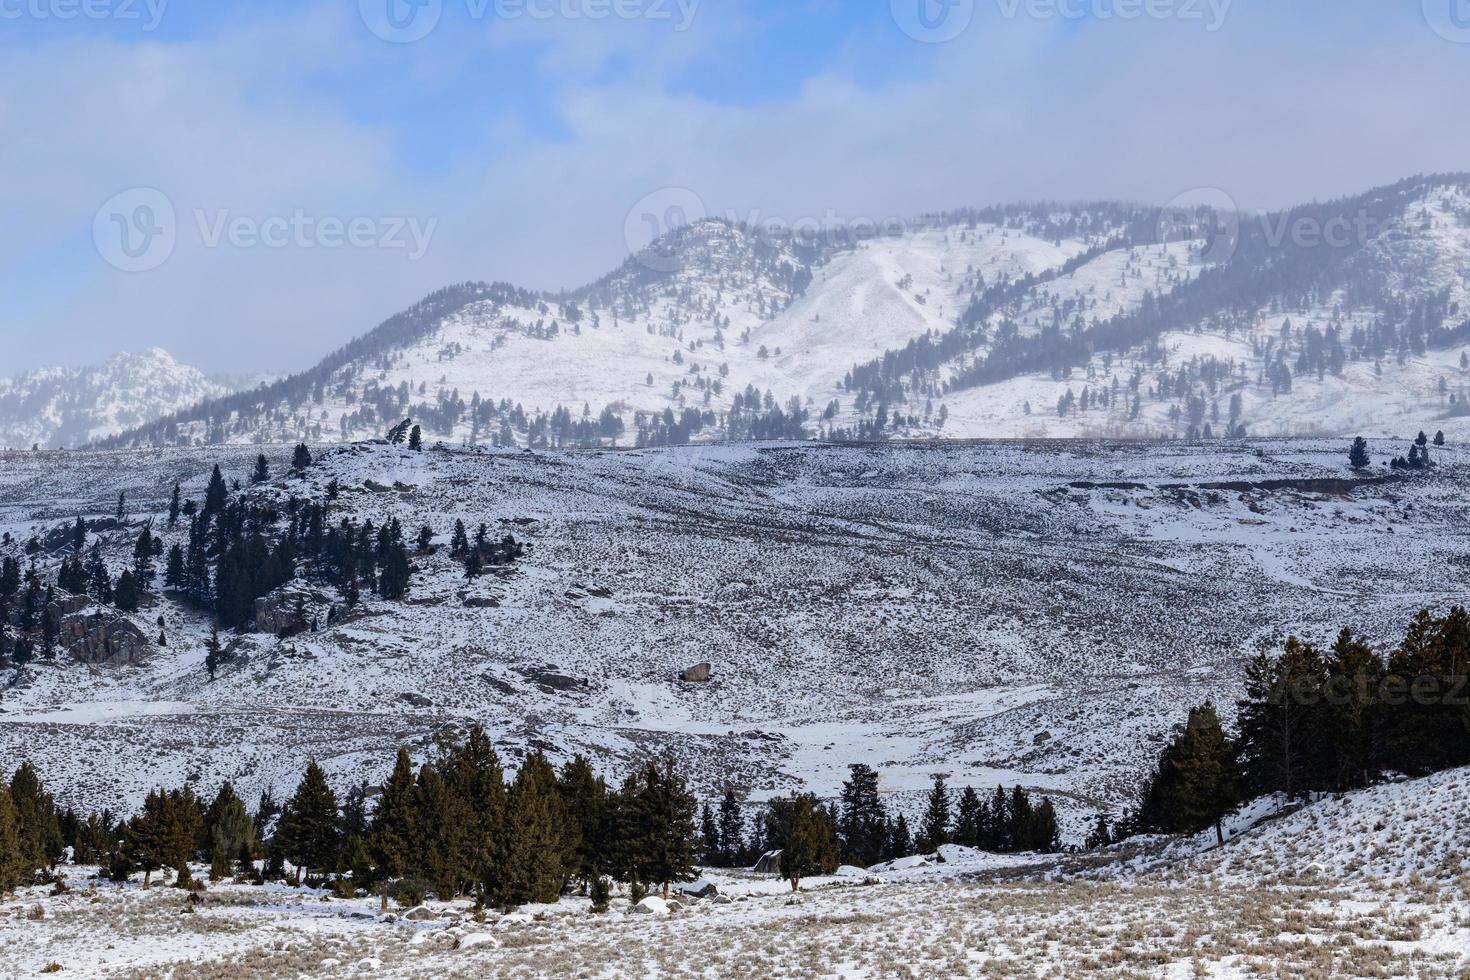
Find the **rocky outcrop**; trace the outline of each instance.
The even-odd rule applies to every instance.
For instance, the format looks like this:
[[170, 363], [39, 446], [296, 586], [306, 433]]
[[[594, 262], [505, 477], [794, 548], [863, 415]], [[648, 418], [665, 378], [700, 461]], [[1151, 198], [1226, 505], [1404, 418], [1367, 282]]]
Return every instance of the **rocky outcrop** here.
[[320, 628], [328, 619], [333, 603], [330, 595], [305, 584], [293, 582], [254, 601], [254, 619], [256, 632], [282, 637], [288, 637]]
[[712, 665], [708, 663], [700, 663], [681, 672], [680, 680], [687, 683], [709, 683], [712, 678]]
[[93, 665], [131, 665], [141, 663], [153, 650], [153, 645], [144, 633], [122, 614], [99, 607], [92, 607], [87, 611], [75, 612], [60, 619], [58, 646], [77, 661]]

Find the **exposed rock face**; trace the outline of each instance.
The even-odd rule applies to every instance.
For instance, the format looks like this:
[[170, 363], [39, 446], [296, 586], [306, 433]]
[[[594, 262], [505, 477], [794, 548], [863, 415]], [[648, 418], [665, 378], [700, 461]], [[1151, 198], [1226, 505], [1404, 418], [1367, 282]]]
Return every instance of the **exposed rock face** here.
[[98, 607], [86, 612], [76, 612], [61, 618], [58, 645], [79, 662], [96, 665], [128, 665], [141, 663], [152, 651], [153, 647], [148, 637], [124, 616], [118, 613]]
[[294, 582], [254, 601], [254, 618], [256, 631], [282, 637], [288, 637], [319, 628], [327, 619], [332, 606], [332, 596], [302, 583]]
[[708, 663], [701, 663], [687, 669], [680, 674], [680, 680], [689, 683], [708, 683], [712, 678], [712, 665]]

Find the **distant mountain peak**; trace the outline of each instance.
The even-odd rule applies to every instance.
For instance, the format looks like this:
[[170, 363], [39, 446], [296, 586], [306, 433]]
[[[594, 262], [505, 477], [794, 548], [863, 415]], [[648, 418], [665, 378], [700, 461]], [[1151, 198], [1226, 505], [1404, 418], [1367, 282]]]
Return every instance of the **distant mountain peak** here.
[[16, 448], [73, 446], [102, 439], [122, 431], [150, 423], [166, 415], [227, 394], [230, 388], [210, 379], [194, 367], [179, 363], [167, 350], [156, 346], [137, 352], [117, 352], [98, 365], [76, 368], [53, 367], [36, 369], [9, 379], [0, 379], [0, 447]]

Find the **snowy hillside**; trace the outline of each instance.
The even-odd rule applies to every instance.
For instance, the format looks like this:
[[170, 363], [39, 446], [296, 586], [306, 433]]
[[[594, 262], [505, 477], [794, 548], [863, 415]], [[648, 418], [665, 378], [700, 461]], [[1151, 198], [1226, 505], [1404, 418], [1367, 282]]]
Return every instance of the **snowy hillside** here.
[[1461, 843], [1470, 818], [1470, 779], [1461, 771], [1323, 801], [1244, 833], [1230, 845], [1195, 858], [1184, 841], [1162, 847], [1171, 856], [1140, 868], [1129, 850], [1087, 856], [1088, 869], [1079, 875], [1072, 859], [987, 855], [946, 847], [947, 865], [922, 863], [874, 876], [851, 869], [805, 880], [797, 898], [776, 875], [706, 871], [700, 883], [719, 889], [715, 897], [682, 896], [641, 915], [621, 893], [606, 914], [591, 914], [587, 898], [566, 895], [558, 904], [476, 913], [469, 900], [380, 911], [374, 895], [343, 898], [322, 889], [212, 881], [192, 905], [175, 888], [118, 885], [85, 866], [62, 867], [69, 891], [34, 886], [13, 897], [0, 920], [0, 942], [16, 975], [35, 975], [54, 963], [69, 976], [467, 976], [941, 976], [1104, 975], [1175, 977], [1315, 976], [1461, 977], [1470, 966], [1470, 929]]
[[1402, 436], [1426, 427], [1469, 433], [1470, 352], [1470, 177], [1418, 178], [1352, 198], [1269, 215], [1180, 214], [1130, 205], [1020, 206], [928, 216], [896, 235], [794, 239], [712, 219], [679, 229], [598, 282], [573, 292], [542, 295], [503, 284], [463, 284], [441, 291], [293, 378], [102, 441], [104, 446], [347, 441], [376, 436], [403, 417], [414, 416], [431, 436], [457, 444], [548, 447], [657, 445], [775, 438], [1214, 437], [1237, 434]]
[[14, 448], [75, 446], [146, 424], [171, 413], [226, 394], [228, 389], [191, 367], [177, 363], [166, 351], [154, 348], [139, 354], [118, 353], [100, 366], [75, 369], [48, 368], [0, 380], [0, 446]]
[[[438, 550], [421, 556], [405, 603], [373, 599], [327, 626], [325, 609], [342, 601], [330, 588], [307, 595], [320, 629], [285, 639], [262, 633], [227, 634], [230, 657], [212, 684], [203, 669], [209, 618], [166, 592], [131, 618], [142, 644], [80, 665], [67, 655], [12, 670], [0, 704], [0, 751], [25, 753], [71, 791], [98, 802], [136, 803], [154, 782], [231, 778], [246, 793], [287, 782], [312, 755], [340, 782], [374, 777], [384, 753], [401, 741], [421, 749], [440, 728], [482, 722], [512, 758], [528, 744], [586, 753], [610, 767], [661, 749], [674, 752], [706, 793], [731, 783], [759, 798], [801, 786], [832, 794], [858, 759], [880, 768], [886, 793], [913, 807], [933, 772], [948, 772], [955, 786], [1025, 785], [1056, 796], [1066, 836], [1078, 840], [1095, 811], [1122, 809], [1173, 723], [1206, 698], [1233, 704], [1242, 659], [1295, 633], [1325, 638], [1346, 622], [1378, 642], [1392, 642], [1414, 610], [1460, 600], [1455, 585], [1470, 548], [1461, 512], [1466, 478], [1458, 446], [1445, 447], [1435, 473], [1373, 480], [1354, 477], [1337, 442], [1266, 442], [1211, 445], [1004, 444], [868, 447], [789, 445], [546, 453], [355, 446], [324, 453], [307, 474], [240, 491], [262, 499], [322, 498], [336, 480], [335, 516], [432, 528]], [[7, 455], [0, 471], [0, 524], [20, 557], [34, 536], [43, 571], [69, 553], [69, 526], [86, 515], [114, 573], [129, 563], [139, 528], [151, 516], [170, 545], [186, 535], [163, 515], [175, 479], [197, 500], [214, 461], [247, 486], [253, 449]], [[526, 558], [471, 583], [444, 546], [456, 519], [525, 541]], [[681, 683], [678, 673], [704, 661], [714, 666], [711, 684]], [[119, 491], [127, 495], [127, 526], [111, 524]]]

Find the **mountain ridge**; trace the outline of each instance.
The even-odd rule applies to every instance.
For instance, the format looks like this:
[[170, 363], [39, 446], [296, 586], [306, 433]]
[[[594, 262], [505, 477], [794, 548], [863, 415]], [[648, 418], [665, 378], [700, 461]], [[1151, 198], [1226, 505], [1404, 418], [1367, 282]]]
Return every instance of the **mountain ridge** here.
[[[770, 438], [973, 438], [1019, 436], [1201, 437], [1224, 434], [1342, 434], [1386, 406], [1378, 437], [1439, 420], [1457, 430], [1464, 380], [1451, 348], [1470, 338], [1463, 315], [1470, 250], [1470, 174], [1419, 176], [1353, 196], [1254, 217], [1203, 207], [1161, 208], [1115, 203], [1020, 205], [931, 213], [898, 235], [864, 239], [846, 232], [801, 241], [724, 219], [706, 219], [670, 232], [608, 274], [573, 291], [531, 291], [505, 283], [459, 283], [437, 291], [299, 373], [257, 389], [207, 401], [95, 443], [100, 447], [237, 442], [352, 441], [412, 414], [432, 438], [458, 443], [533, 446], [649, 445]], [[1301, 227], [1334, 228], [1339, 221], [1361, 231], [1341, 246], [1308, 239]]]

